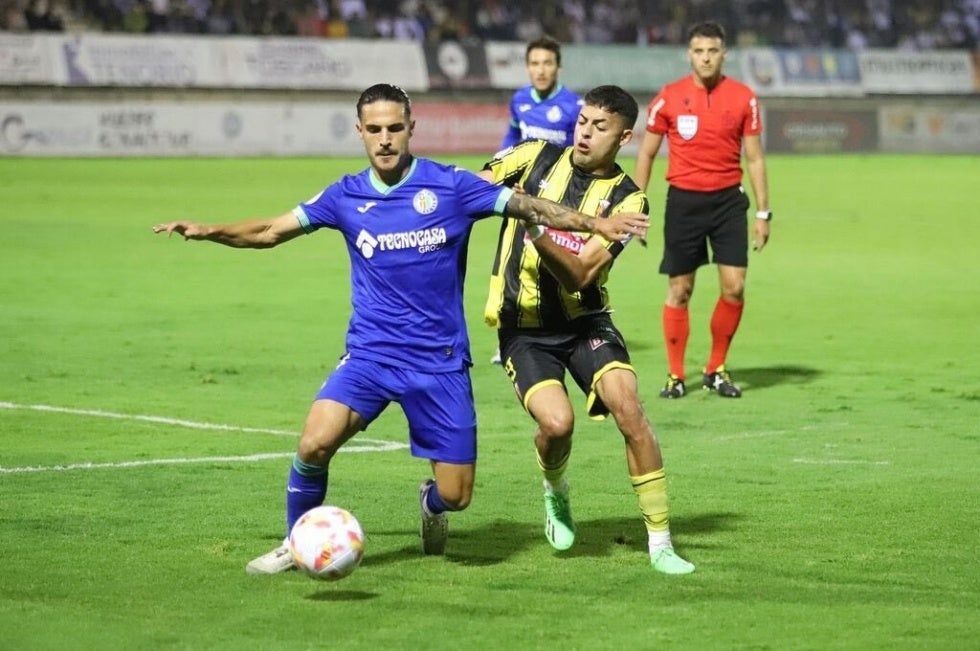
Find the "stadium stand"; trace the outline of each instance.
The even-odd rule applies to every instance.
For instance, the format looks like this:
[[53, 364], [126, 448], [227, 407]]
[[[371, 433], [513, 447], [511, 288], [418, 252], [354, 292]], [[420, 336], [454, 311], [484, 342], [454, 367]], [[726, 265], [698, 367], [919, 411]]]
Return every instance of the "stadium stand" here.
[[527, 41], [546, 33], [567, 43], [684, 44], [686, 26], [702, 19], [720, 20], [729, 28], [731, 42], [740, 46], [843, 47], [857, 50], [878, 47], [912, 50], [976, 49], [980, 35], [980, 0], [679, 0], [542, 0], [532, 3], [519, 0], [0, 0], [0, 30], [11, 32], [54, 31], [96, 31], [107, 32], [408, 39], [423, 41]]

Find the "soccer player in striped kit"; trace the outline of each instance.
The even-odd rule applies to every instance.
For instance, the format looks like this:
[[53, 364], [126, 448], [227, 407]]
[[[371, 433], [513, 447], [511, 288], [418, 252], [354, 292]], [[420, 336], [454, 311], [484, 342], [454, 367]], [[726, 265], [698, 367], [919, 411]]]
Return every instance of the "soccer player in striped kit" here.
[[634, 177], [640, 188], [647, 189], [653, 163], [665, 136], [669, 146], [663, 256], [659, 270], [669, 278], [662, 320], [669, 370], [661, 398], [680, 398], [687, 394], [684, 360], [690, 329], [688, 306], [694, 290], [697, 268], [709, 262], [709, 246], [719, 274], [720, 292], [710, 322], [712, 343], [709, 357], [703, 371], [703, 387], [729, 399], [742, 396], [724, 364], [743, 312], [748, 255], [746, 212], [751, 204], [742, 187], [742, 148], [757, 210], [752, 225], [753, 248], [760, 252], [769, 240], [772, 215], [769, 204], [766, 168], [761, 139], [762, 127], [759, 102], [752, 89], [722, 73], [726, 53], [724, 28], [716, 22], [703, 22], [690, 29], [688, 55], [693, 73], [664, 87], [648, 104], [646, 133], [637, 155]]
[[[584, 393], [589, 416], [599, 421], [612, 414], [625, 444], [628, 475], [648, 534], [649, 557], [654, 570], [668, 574], [688, 574], [695, 566], [676, 554], [670, 537], [665, 469], [659, 444], [639, 400], [637, 380], [624, 339], [612, 321], [610, 300], [605, 284], [615, 258], [622, 253], [627, 241], [615, 242], [586, 233], [560, 232], [524, 225], [518, 220], [508, 219], [502, 224], [485, 313], [487, 324], [497, 327], [504, 368], [521, 403], [535, 421], [534, 444], [544, 486], [545, 536], [555, 550], [568, 550], [577, 539], [566, 475], [571, 459], [574, 413], [565, 385], [566, 371]], [[588, 91], [577, 120], [573, 147], [561, 147], [542, 141], [529, 141], [498, 154], [480, 174], [485, 178], [558, 202], [587, 214], [615, 214], [621, 211], [649, 212], [646, 196], [615, 161], [620, 148], [630, 141], [639, 110], [635, 99], [620, 87], [606, 85]]]

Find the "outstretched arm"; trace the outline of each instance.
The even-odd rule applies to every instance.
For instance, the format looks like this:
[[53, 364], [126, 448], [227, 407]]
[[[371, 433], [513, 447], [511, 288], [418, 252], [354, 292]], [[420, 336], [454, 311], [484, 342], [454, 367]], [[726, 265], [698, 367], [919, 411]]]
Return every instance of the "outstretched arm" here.
[[237, 248], [270, 248], [294, 238], [303, 233], [300, 223], [294, 213], [290, 212], [277, 217], [262, 219], [251, 219], [223, 225], [212, 225], [200, 224], [186, 220], [180, 220], [153, 226], [154, 233], [180, 234], [187, 240], [206, 240]]
[[649, 217], [643, 213], [620, 212], [610, 217], [602, 218], [591, 217], [563, 205], [518, 191], [513, 194], [506, 205], [506, 215], [519, 218], [527, 225], [545, 226], [559, 230], [585, 232], [601, 235], [610, 241], [621, 241], [633, 237], [644, 240], [649, 224]]

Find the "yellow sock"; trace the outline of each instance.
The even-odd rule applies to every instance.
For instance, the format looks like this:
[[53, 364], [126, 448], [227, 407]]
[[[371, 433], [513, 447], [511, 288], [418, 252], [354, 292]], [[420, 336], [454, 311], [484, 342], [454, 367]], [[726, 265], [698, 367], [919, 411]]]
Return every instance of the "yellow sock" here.
[[547, 486], [551, 490], [556, 491], [567, 492], [567, 486], [564, 477], [570, 457], [570, 452], [555, 466], [551, 467], [546, 465], [539, 455], [537, 455], [537, 463], [542, 473]]
[[639, 504], [648, 532], [660, 534], [669, 531], [668, 508], [668, 501], [666, 487], [665, 470], [661, 469], [639, 476], [630, 476], [633, 489], [638, 497]]

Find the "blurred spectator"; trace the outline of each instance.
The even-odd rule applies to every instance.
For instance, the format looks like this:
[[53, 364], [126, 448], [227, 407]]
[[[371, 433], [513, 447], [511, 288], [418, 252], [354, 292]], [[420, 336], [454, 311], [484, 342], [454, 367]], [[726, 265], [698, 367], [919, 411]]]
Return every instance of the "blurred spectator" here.
[[168, 18], [170, 11], [170, 5], [169, 0], [149, 0], [148, 15], [148, 27], [147, 31], [155, 33], [167, 31], [168, 25]]
[[517, 40], [515, 30], [516, 18], [513, 12], [503, 0], [479, 0], [477, 8], [474, 14], [475, 33], [480, 39], [489, 40], [503, 40], [508, 41]]
[[330, 0], [328, 8], [328, 14], [323, 33], [327, 38], [346, 38], [350, 37], [348, 23], [342, 9], [340, 0]]
[[0, 30], [14, 32], [25, 32], [29, 30], [24, 9], [19, 4], [17, 0], [0, 0]]
[[355, 14], [347, 20], [348, 24], [348, 33], [351, 38], [371, 38], [379, 36], [374, 27], [374, 21], [371, 13], [367, 12], [363, 14]]
[[31, 0], [24, 14], [27, 27], [30, 31], [64, 31], [64, 26], [62, 19], [52, 11], [51, 3], [47, 0]]
[[523, 6], [519, 11], [519, 16], [515, 28], [515, 35], [518, 41], [527, 42], [533, 41], [545, 35], [545, 32], [541, 22], [537, 15], [537, 8], [528, 4]]
[[312, 0], [307, 2], [295, 13], [295, 31], [297, 36], [306, 37], [322, 37], [326, 31], [326, 25], [325, 8], [318, 2]]
[[123, 18], [123, 30], [129, 33], [147, 33], [149, 25], [148, 10], [146, 0], [136, 0], [125, 14]]
[[447, 41], [462, 41], [470, 36], [469, 27], [466, 21], [453, 8], [442, 6], [435, 6], [431, 8], [433, 25], [427, 34], [427, 40], [436, 43]]
[[205, 28], [208, 33], [218, 35], [225, 35], [235, 33], [235, 24], [233, 14], [229, 0], [215, 0], [206, 18]]

